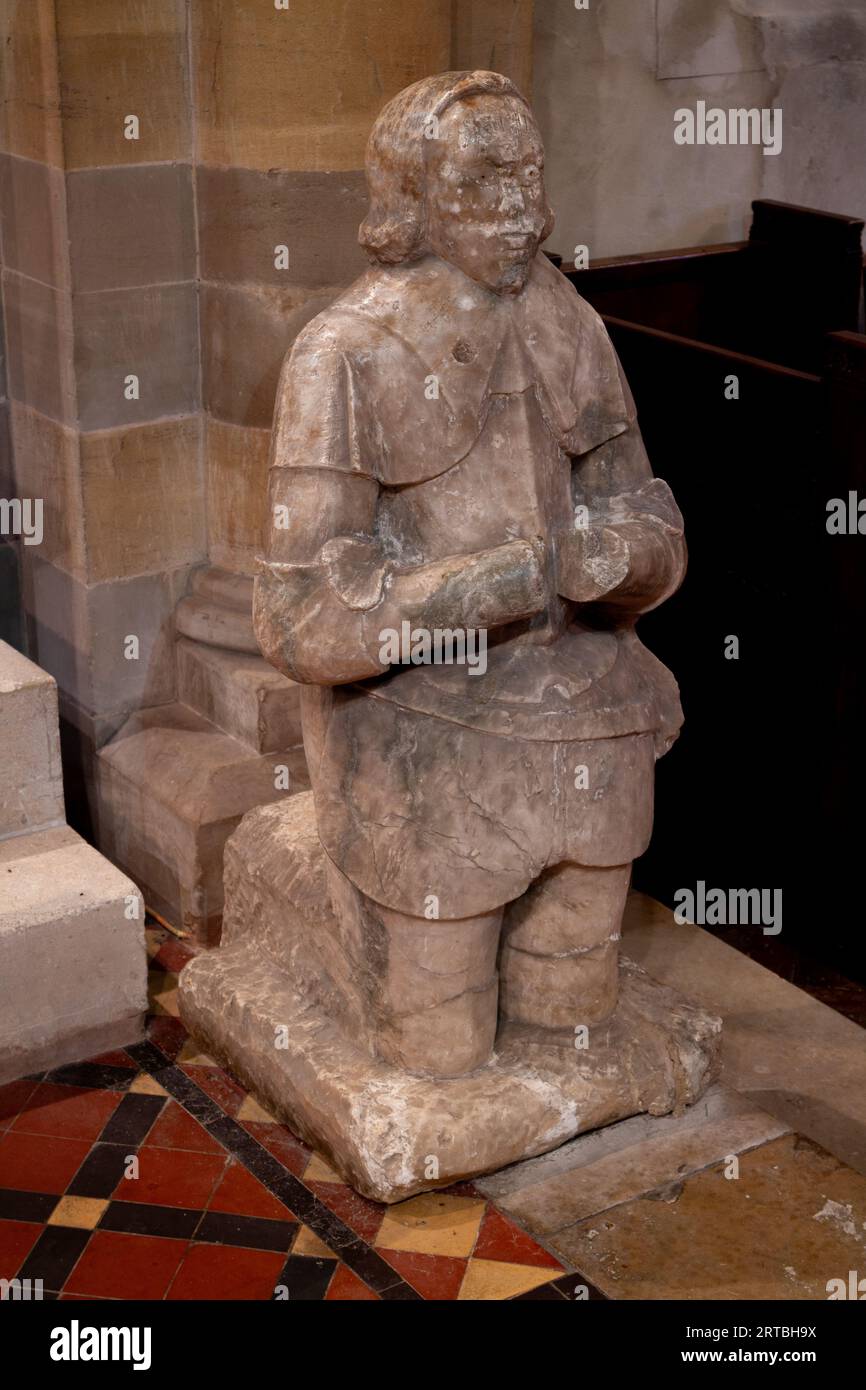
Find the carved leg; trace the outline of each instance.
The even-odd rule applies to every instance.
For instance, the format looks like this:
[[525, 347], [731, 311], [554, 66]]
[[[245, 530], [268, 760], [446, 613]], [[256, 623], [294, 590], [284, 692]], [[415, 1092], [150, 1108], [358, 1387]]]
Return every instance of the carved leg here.
[[504, 1016], [515, 1021], [556, 1028], [599, 1023], [616, 1008], [618, 981], [618, 947], [622, 916], [630, 877], [631, 865], [603, 868], [564, 864], [547, 871], [506, 910], [500, 966], [501, 1005]]
[[385, 908], [359, 891], [340, 871], [330, 865], [331, 899], [340, 924], [340, 944], [362, 1000], [370, 1050], [382, 1059], [408, 1071], [443, 1077], [459, 1076], [485, 1063], [491, 1055], [496, 1032], [498, 992], [496, 961], [503, 909], [461, 920], [427, 920]]

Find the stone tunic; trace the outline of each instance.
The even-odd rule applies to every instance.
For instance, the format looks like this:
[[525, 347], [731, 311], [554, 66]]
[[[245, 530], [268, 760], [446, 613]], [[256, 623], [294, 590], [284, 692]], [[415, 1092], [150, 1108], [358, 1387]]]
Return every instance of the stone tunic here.
[[[625, 864], [645, 850], [652, 826], [653, 760], [674, 739], [682, 718], [674, 678], [638, 641], [631, 618], [600, 618], [596, 613], [557, 594], [556, 542], [573, 531], [578, 506], [608, 524], [638, 520], [671, 535], [681, 535], [681, 519], [666, 484], [652, 478], [612, 348], [599, 320], [548, 262], [538, 264], [527, 292], [515, 301], [480, 290], [453, 268], [436, 261], [414, 275], [445, 278], [443, 297], [458, 306], [453, 321], [420, 329], [394, 309], [411, 302], [413, 271], [380, 272], [361, 294], [356, 288], [308, 329], [282, 386], [285, 429], [278, 410], [273, 466], [333, 467], [375, 476], [379, 484], [375, 538], [385, 558], [404, 566], [487, 550], [516, 538], [541, 544], [547, 597], [543, 613], [488, 633], [487, 669], [482, 675], [467, 665], [411, 665], [356, 684], [304, 688], [305, 741], [322, 842], [329, 855], [358, 888], [383, 905], [421, 917], [434, 898], [440, 918], [462, 918], [486, 912], [519, 896], [545, 868], [563, 862]], [[408, 374], [413, 382], [435, 375], [445, 395], [427, 430], [402, 428], [399, 417]], [[318, 343], [317, 407], [298, 383], [309, 342]], [[342, 377], [334, 387], [323, 364], [322, 338], [340, 358]], [[396, 352], [386, 333], [401, 338]]]

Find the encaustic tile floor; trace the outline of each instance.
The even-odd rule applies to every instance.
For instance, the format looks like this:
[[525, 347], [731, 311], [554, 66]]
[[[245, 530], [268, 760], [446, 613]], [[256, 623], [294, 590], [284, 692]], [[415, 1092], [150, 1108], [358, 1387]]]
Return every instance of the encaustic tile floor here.
[[387, 1208], [356, 1195], [322, 1159], [257, 1104], [238, 1082], [199, 1051], [176, 1014], [177, 974], [192, 952], [163, 930], [148, 927], [152, 1005], [146, 1042], [0, 1087], [0, 1278], [42, 1280], [43, 1298], [86, 1299], [553, 1300], [604, 1296], [520, 1228], [468, 1182]]

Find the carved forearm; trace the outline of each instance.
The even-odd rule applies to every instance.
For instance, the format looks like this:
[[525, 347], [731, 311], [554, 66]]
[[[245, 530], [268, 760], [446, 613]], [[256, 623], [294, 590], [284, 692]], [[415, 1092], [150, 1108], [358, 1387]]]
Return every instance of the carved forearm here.
[[603, 499], [603, 506], [590, 518], [587, 525], [561, 540], [557, 548], [557, 588], [562, 597], [574, 602], [603, 604], [640, 613], [656, 606], [676, 590], [685, 572], [686, 553], [681, 516], [665, 482], [655, 478], [636, 492]]
[[254, 617], [257, 637], [267, 660], [301, 683], [342, 684], [380, 674], [388, 667], [380, 654], [387, 629], [398, 629], [404, 620], [425, 628], [493, 628], [537, 613], [544, 604], [543, 578], [536, 553], [530, 544], [517, 540], [478, 554], [456, 556], [408, 571], [390, 571], [373, 542], [347, 537], [328, 541], [313, 564], [299, 565], [263, 561], [255, 586]]

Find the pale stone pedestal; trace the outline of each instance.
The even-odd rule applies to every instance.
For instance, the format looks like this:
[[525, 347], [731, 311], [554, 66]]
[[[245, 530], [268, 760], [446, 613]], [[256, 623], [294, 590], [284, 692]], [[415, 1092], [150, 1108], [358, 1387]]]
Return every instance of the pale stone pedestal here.
[[309, 786], [301, 741], [298, 687], [263, 661], [256, 644], [251, 619], [252, 579], [207, 567], [194, 573], [189, 593], [176, 609], [176, 702], [135, 713], [96, 759], [101, 846], [142, 885], [149, 907], [205, 945], [219, 938], [223, 901], [223, 850], [226, 840], [249, 808], [283, 798]]
[[235, 1072], [270, 1109], [325, 1155], [352, 1186], [374, 1200], [392, 1202], [550, 1150], [579, 1133], [643, 1111], [662, 1115], [696, 1101], [710, 1079], [718, 1048], [720, 1021], [654, 981], [630, 962], [623, 962], [620, 1003], [609, 1022], [592, 1029], [588, 1049], [578, 1050], [571, 1032], [502, 1025], [492, 1061], [468, 1075], [448, 1080], [421, 1078], [376, 1060], [358, 1041], [345, 991], [334, 970], [334, 928], [310, 793], [286, 803], [249, 812], [225, 848], [226, 904], [221, 948], [191, 961], [180, 977], [181, 1017], [204, 1048]]
[[58, 733], [57, 689], [53, 678], [4, 643], [0, 641], [0, 766], [4, 770], [0, 797], [0, 1083], [140, 1040], [147, 1000], [143, 902], [136, 886], [65, 824]]

